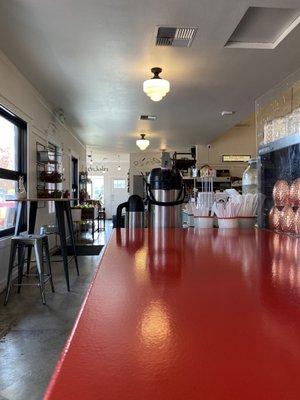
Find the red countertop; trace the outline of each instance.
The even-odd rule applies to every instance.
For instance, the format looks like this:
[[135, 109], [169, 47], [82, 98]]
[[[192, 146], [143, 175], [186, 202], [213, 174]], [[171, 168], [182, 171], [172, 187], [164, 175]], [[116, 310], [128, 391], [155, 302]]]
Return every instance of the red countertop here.
[[114, 232], [84, 303], [80, 314], [59, 361], [45, 396], [46, 400], [98, 400], [195, 400], [225, 400], [300, 399], [300, 239], [293, 238], [265, 231], [245, 230], [199, 230], [191, 229], [134, 230], [129, 232], [123, 229]]

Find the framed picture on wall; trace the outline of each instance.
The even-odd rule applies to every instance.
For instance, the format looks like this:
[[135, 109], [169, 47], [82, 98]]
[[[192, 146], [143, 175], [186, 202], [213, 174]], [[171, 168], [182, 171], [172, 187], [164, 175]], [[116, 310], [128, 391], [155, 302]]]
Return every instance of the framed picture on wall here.
[[222, 162], [247, 162], [251, 159], [251, 155], [222, 155]]

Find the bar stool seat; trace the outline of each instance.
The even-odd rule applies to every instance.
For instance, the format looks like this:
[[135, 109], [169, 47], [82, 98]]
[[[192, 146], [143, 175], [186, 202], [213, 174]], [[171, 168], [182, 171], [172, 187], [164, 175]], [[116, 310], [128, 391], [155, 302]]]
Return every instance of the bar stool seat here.
[[[4, 305], [7, 304], [10, 291], [12, 284], [12, 273], [14, 268], [14, 264], [17, 251], [18, 251], [18, 284], [14, 284], [18, 286], [18, 292], [20, 294], [21, 286], [26, 285], [32, 285], [39, 286], [41, 294], [42, 303], [46, 305], [45, 294], [45, 284], [49, 279], [51, 286], [52, 292], [54, 292], [54, 287], [52, 277], [48, 239], [47, 235], [33, 235], [21, 235], [12, 237], [11, 242], [9, 265], [8, 270], [6, 291]], [[22, 283], [25, 258], [25, 251], [28, 246], [34, 248], [36, 263], [38, 282], [37, 284], [24, 284]], [[44, 270], [43, 253], [47, 263], [48, 270], [46, 274]]]
[[[40, 228], [40, 235], [46, 235], [59, 234], [57, 226], [53, 224], [50, 224], [46, 225], [42, 225]], [[30, 271], [31, 257], [31, 248], [33, 247], [28, 244], [27, 246], [28, 250], [27, 259], [27, 266], [26, 275], [29, 275]], [[20, 233], [20, 236], [29, 235], [26, 233]]]

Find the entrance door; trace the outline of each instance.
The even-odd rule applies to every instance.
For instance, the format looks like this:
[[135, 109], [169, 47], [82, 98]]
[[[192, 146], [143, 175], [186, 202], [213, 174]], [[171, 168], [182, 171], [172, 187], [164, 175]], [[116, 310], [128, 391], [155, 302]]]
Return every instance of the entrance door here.
[[[78, 198], [79, 195], [78, 190], [78, 159], [72, 156], [71, 161], [71, 192], [72, 190], [71, 197], [74, 198]], [[77, 201], [74, 201], [74, 205], [77, 205]]]
[[102, 204], [106, 204], [103, 202], [105, 201], [104, 196], [104, 176], [102, 175], [97, 175], [93, 176], [89, 176], [90, 182], [91, 182], [90, 187], [88, 184], [88, 192], [92, 200], [100, 200]]
[[118, 205], [128, 200], [128, 195], [126, 183], [126, 179], [118, 178], [112, 178], [111, 181], [111, 203], [109, 208], [108, 206], [110, 205], [106, 204], [106, 208], [107, 214], [111, 217], [116, 214], [116, 212]]

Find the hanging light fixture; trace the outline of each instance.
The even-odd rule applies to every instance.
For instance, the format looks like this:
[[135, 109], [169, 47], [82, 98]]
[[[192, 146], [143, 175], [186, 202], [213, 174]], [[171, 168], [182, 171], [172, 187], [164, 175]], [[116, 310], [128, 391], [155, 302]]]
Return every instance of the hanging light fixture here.
[[170, 90], [170, 82], [159, 77], [159, 75], [162, 71], [162, 69], [158, 67], [155, 67], [150, 70], [155, 75], [150, 79], [144, 81], [143, 86], [143, 91], [154, 101], [160, 101]]
[[141, 135], [141, 139], [136, 140], [136, 145], [141, 149], [139, 150], [144, 150], [149, 146], [150, 142], [148, 139], [145, 139], [145, 134], [139, 134]]
[[120, 155], [118, 155], [118, 165], [117, 170], [120, 171], [121, 170], [120, 161]]

